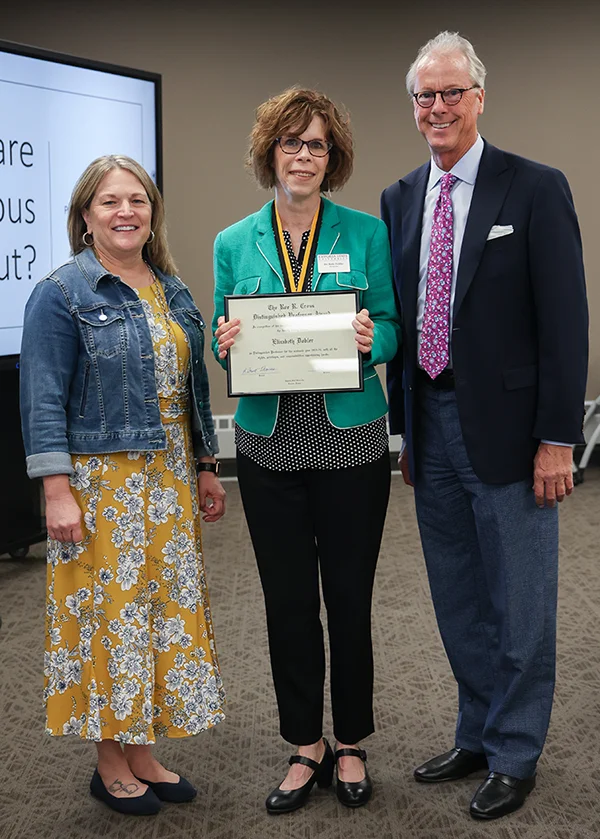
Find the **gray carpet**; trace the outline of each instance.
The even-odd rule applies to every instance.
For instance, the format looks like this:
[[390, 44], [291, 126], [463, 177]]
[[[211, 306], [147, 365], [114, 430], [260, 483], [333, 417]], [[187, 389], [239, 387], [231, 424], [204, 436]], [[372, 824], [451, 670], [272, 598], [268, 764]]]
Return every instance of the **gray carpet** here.
[[365, 743], [376, 790], [372, 802], [364, 809], [350, 812], [338, 804], [332, 791], [316, 791], [302, 812], [273, 818], [264, 811], [263, 798], [283, 775], [289, 748], [280, 740], [268, 661], [262, 600], [236, 483], [228, 483], [229, 509], [225, 522], [205, 527], [205, 548], [217, 641], [228, 697], [228, 720], [216, 729], [191, 740], [162, 742], [157, 749], [165, 763], [198, 784], [199, 796], [191, 805], [166, 806], [157, 817], [137, 820], [122, 818], [88, 796], [88, 783], [94, 764], [95, 748], [73, 740], [46, 737], [41, 700], [45, 568], [42, 545], [25, 561], [0, 560], [0, 613], [4, 622], [0, 635], [0, 839], [73, 839], [83, 837], [194, 839], [371, 839], [443, 839], [596, 839], [600, 834], [600, 575], [598, 541], [600, 533], [600, 470], [588, 469], [585, 483], [562, 508], [559, 671], [555, 706], [547, 747], [539, 767], [538, 788], [520, 812], [493, 824], [476, 824], [466, 812], [477, 778], [431, 788], [417, 785], [411, 778], [412, 766], [453, 744], [455, 689], [435, 626], [417, 534], [411, 492], [395, 477], [376, 587], [374, 629], [376, 660], [376, 733]]

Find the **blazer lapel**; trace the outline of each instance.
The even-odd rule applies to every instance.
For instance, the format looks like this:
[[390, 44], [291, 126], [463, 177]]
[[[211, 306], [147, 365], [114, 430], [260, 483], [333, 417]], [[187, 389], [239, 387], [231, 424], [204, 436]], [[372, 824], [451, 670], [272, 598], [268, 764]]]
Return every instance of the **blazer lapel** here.
[[[323, 214], [315, 257], [315, 268], [318, 268], [318, 256], [332, 253], [340, 237], [339, 217], [337, 206], [332, 202], [327, 199], [323, 198]], [[313, 277], [312, 288], [315, 292], [322, 275], [321, 273], [316, 274], [313, 268]]]
[[424, 202], [430, 169], [429, 163], [418, 169], [413, 178], [400, 180], [401, 196], [402, 250], [400, 278], [400, 296], [403, 313], [403, 320], [409, 340], [416, 341], [416, 323], [421, 237]]
[[465, 297], [481, 259], [490, 229], [496, 220], [503, 204], [515, 170], [507, 165], [504, 155], [500, 150], [486, 143], [482, 156], [467, 220], [459, 261], [453, 313], [455, 318]]
[[[273, 201], [269, 201], [259, 212], [257, 223], [257, 238], [256, 245], [262, 256], [279, 279], [284, 290], [285, 288], [281, 271], [280, 263], [272, 225], [272, 209]], [[323, 214], [315, 259], [315, 264], [319, 254], [328, 254], [332, 252], [340, 236], [338, 210], [334, 203], [326, 199], [322, 199], [324, 203]], [[315, 291], [322, 274], [314, 275], [312, 287]]]
[[262, 207], [258, 214], [257, 227], [257, 237], [256, 246], [261, 255], [275, 275], [278, 277], [282, 287], [282, 291], [286, 291], [281, 271], [280, 262], [274, 235], [272, 224], [272, 211], [273, 201], [270, 201]]

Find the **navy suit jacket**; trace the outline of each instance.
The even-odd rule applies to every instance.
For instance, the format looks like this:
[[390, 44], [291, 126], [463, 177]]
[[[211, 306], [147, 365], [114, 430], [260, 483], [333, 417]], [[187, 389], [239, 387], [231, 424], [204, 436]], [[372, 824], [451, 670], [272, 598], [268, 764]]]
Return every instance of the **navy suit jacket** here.
[[[485, 142], [459, 257], [451, 341], [457, 403], [466, 448], [475, 474], [485, 483], [505, 483], [532, 478], [534, 454], [541, 439], [569, 443], [583, 443], [582, 433], [588, 353], [588, 319], [580, 232], [568, 182], [560, 171], [500, 150]], [[423, 206], [431, 164], [427, 163], [383, 191], [380, 208], [390, 236], [396, 293], [403, 324], [402, 348], [387, 370], [391, 433], [405, 433], [411, 473], [415, 477], [415, 440], [419, 437], [414, 404], [417, 364], [416, 313]], [[513, 234], [487, 240], [492, 225], [513, 225]]]

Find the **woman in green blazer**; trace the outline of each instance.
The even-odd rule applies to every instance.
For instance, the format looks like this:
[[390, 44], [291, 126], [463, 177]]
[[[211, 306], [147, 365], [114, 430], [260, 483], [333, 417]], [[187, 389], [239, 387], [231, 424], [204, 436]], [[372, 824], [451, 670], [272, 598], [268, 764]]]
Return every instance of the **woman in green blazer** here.
[[[289, 812], [304, 804], [314, 784], [330, 786], [337, 761], [337, 796], [346, 806], [359, 807], [369, 799], [373, 789], [357, 742], [373, 732], [373, 665], [370, 621], [373, 582], [389, 495], [390, 467], [385, 416], [388, 408], [375, 366], [395, 357], [401, 330], [394, 300], [388, 235], [383, 222], [367, 214], [336, 205], [320, 193], [342, 188], [352, 172], [353, 146], [349, 124], [330, 99], [315, 91], [291, 88], [258, 108], [248, 159], [259, 185], [274, 189], [276, 198], [257, 212], [219, 233], [215, 243], [215, 302], [213, 352], [226, 368], [228, 351], [245, 324], [224, 318], [224, 296], [357, 290], [361, 308], [352, 324], [364, 371], [364, 391], [242, 396], [235, 416], [238, 479], [265, 597], [271, 660], [283, 738], [298, 746], [286, 778], [266, 799], [269, 813]], [[330, 650], [333, 724], [337, 745], [335, 756], [322, 733], [325, 657], [320, 612], [319, 570], [327, 613]], [[346, 255], [343, 272], [319, 272], [319, 255]]]

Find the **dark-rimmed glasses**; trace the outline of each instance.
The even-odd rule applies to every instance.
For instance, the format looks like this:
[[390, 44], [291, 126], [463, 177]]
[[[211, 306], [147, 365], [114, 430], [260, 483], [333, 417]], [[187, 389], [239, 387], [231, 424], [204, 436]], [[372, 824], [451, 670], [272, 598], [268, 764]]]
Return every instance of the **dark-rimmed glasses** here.
[[418, 105], [423, 108], [428, 108], [432, 107], [439, 93], [444, 103], [448, 105], [456, 105], [461, 101], [463, 94], [469, 90], [479, 88], [479, 84], [466, 88], [452, 88], [444, 90], [434, 91], [423, 91], [412, 94]]
[[276, 141], [283, 152], [287, 154], [298, 154], [305, 144], [311, 156], [319, 157], [323, 157], [327, 155], [333, 147], [332, 143], [316, 139], [308, 141], [304, 141], [297, 137], [289, 135], [286, 135], [276, 138]]

